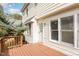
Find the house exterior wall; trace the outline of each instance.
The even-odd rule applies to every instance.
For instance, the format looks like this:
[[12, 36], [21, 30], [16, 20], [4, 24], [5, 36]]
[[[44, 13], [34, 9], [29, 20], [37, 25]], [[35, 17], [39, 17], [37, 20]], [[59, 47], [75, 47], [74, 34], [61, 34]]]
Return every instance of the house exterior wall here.
[[[44, 31], [43, 35], [44, 39], [43, 37], [43, 42], [45, 45], [50, 47], [53, 48], [57, 49], [63, 52], [64, 53], [66, 53], [68, 55], [79, 55], [78, 51], [79, 53], [79, 50], [77, 48], [69, 46], [64, 44], [64, 45], [60, 42], [55, 42], [51, 41], [51, 37], [50, 33], [51, 35], [50, 31], [51, 33], [50, 28], [50, 21], [53, 20], [58, 19], [64, 17], [73, 15], [77, 14], [78, 16], [79, 12], [79, 8], [65, 12], [64, 13], [53, 16], [45, 18], [46, 19], [40, 19], [39, 18], [38, 23], [44, 22], [42, 23], [45, 23], [43, 31]], [[75, 30], [74, 29], [74, 31], [75, 31]]]
[[[32, 10], [34, 8], [33, 5], [34, 4], [30, 4], [26, 7], [28, 8], [24, 8], [26, 9], [23, 11], [22, 23], [23, 21], [24, 25], [28, 18], [29, 19], [31, 16], [32, 18], [32, 11], [29, 10]], [[27, 29], [24, 33], [25, 37], [25, 40], [29, 43], [33, 43], [33, 24], [31, 22], [31, 30], [30, 28], [31, 32], [31, 35], [27, 33]], [[33, 12], [33, 14], [34, 14], [34, 13]]]
[[28, 17], [36, 16], [35, 15], [35, 11], [36, 7], [34, 3], [30, 3], [32, 4], [29, 4], [28, 8], [27, 6], [28, 10]]
[[[33, 43], [33, 36], [31, 35], [33, 35], [32, 31], [33, 31], [32, 27], [32, 23], [31, 25], [30, 23], [31, 27], [30, 29], [26, 29], [26, 31], [24, 33], [25, 37], [25, 41], [29, 43]], [[28, 30], [29, 30], [29, 31], [28, 32]]]
[[41, 17], [51, 13], [52, 12], [54, 12], [58, 10], [66, 7], [71, 5], [73, 4], [63, 3], [38, 3], [36, 7], [36, 18], [41, 18]]
[[[38, 32], [38, 26], [36, 26], [35, 24], [36, 24], [37, 18], [38, 18], [49, 13], [50, 12], [55, 10], [58, 10], [58, 7], [61, 7], [61, 6], [64, 7], [64, 6], [68, 6], [69, 4], [66, 3], [37, 3], [37, 5], [35, 5], [35, 3], [31, 3], [27, 7], [23, 12], [24, 15], [23, 15], [23, 18], [22, 21], [24, 23], [27, 19], [29, 19], [30, 17], [35, 16], [35, 19], [32, 26], [32, 29], [34, 29], [32, 30], [32, 33], [37, 33], [35, 37], [38, 37], [38, 34], [39, 32]], [[31, 36], [28, 36], [30, 38], [29, 40], [31, 39]], [[28, 12], [27, 12], [27, 9], [28, 9]], [[40, 38], [37, 38], [37, 39], [40, 39]], [[38, 41], [41, 41], [41, 40], [38, 40]], [[37, 29], [37, 31], [35, 31]], [[25, 35], [26, 37], [27, 35]], [[34, 36], [32, 36], [34, 38]], [[29, 14], [27, 15], [27, 14]], [[32, 40], [32, 41], [34, 41]], [[35, 26], [34, 25], [35, 25]], [[36, 26], [36, 27], [35, 26]], [[34, 28], [33, 28], [34, 27]], [[35, 30], [34, 30], [35, 29]], [[34, 30], [34, 31], [33, 31]], [[26, 39], [27, 40], [27, 39]], [[36, 39], [35, 40], [36, 40]]]
[[[74, 3], [68, 4], [70, 3], [37, 3], [37, 5], [34, 4], [36, 3], [30, 3], [27, 8], [23, 11], [24, 15], [23, 16], [23, 22], [26, 18], [26, 21], [29, 17], [34, 16], [37, 18], [39, 18], [50, 13], [65, 7], [72, 5]], [[26, 11], [28, 8], [28, 17], [26, 14], [27, 12]]]
[[[29, 13], [27, 18], [32, 17], [30, 16], [35, 16], [33, 20], [34, 20], [34, 23], [32, 25], [32, 29], [33, 39], [29, 40], [33, 42], [31, 43], [36, 42], [43, 42], [43, 44], [52, 48], [54, 48], [61, 51], [62, 52], [68, 55], [79, 55], [78, 51], [79, 53], [79, 50], [76, 48], [77, 44], [74, 44], [74, 48], [73, 46], [69, 46], [65, 44], [62, 44], [61, 39], [61, 37], [59, 37], [59, 41], [57, 42], [55, 42], [51, 41], [51, 37], [50, 33], [51, 35], [50, 31], [51, 33], [50, 28], [50, 21], [56, 19], [58, 19], [59, 22], [60, 19], [58, 18], [60, 18], [73, 15], [76, 17], [76, 14], [79, 14], [79, 10], [78, 6], [77, 8], [65, 11], [62, 11], [62, 13], [59, 13], [55, 15], [53, 13], [57, 11], [58, 13], [58, 9], [59, 10], [63, 9], [67, 7], [71, 8], [69, 6], [74, 4], [62, 3], [63, 4], [59, 3], [44, 3], [46, 4], [42, 3], [38, 3], [36, 6], [34, 5], [29, 6], [29, 12], [27, 13]], [[39, 27], [40, 25], [38, 24], [40, 24], [43, 23], [43, 36], [42, 34], [43, 38], [41, 39], [40, 40]], [[74, 32], [75, 32], [74, 35], [75, 39], [74, 37], [75, 40], [74, 43], [78, 43], [77, 42], [76, 38], [77, 40], [77, 35], [76, 30], [77, 30], [75, 26], [74, 29], [75, 27]], [[26, 34], [25, 36], [27, 37]]]
[[39, 3], [36, 8], [36, 12], [37, 12], [36, 16], [38, 17], [42, 16], [47, 13], [49, 12], [58, 6], [63, 5], [59, 3], [48, 3], [42, 4], [44, 3]]
[[[27, 8], [24, 9], [23, 13], [23, 17], [22, 21], [24, 22], [29, 18], [33, 16], [35, 16], [35, 8], [36, 10], [35, 5], [34, 3], [30, 3], [27, 7]], [[27, 10], [29, 11], [26, 11]]]
[[26, 10], [23, 11], [22, 22], [24, 23], [25, 22], [27, 17]]
[[32, 34], [33, 38], [33, 43], [35, 43], [39, 42], [39, 38], [37, 37], [39, 37], [38, 32], [38, 26], [37, 22], [35, 18], [33, 18], [33, 22], [34, 22], [32, 25], [32, 32], [33, 36]]

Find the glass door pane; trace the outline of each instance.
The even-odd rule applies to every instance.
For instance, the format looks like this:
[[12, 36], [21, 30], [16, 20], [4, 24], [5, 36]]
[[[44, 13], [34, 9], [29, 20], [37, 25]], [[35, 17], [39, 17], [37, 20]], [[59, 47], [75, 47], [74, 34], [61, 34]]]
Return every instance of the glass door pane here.
[[61, 27], [62, 37], [62, 41], [67, 43], [74, 44], [74, 37], [73, 26], [74, 28], [73, 23], [73, 16], [67, 16], [69, 17], [65, 17], [61, 18]]

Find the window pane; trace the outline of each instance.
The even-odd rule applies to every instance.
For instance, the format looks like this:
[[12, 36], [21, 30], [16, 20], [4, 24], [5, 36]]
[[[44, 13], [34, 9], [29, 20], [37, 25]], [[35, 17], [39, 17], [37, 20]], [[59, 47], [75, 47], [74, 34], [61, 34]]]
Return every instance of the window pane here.
[[54, 40], [58, 40], [58, 31], [52, 31], [51, 36], [52, 39]]
[[62, 31], [63, 29], [68, 30], [68, 29], [71, 30], [73, 29], [73, 16], [71, 16], [67, 17], [61, 18], [61, 25]]
[[[74, 28], [73, 23], [73, 18], [74, 20], [73, 16], [67, 16], [69, 17], [65, 17], [61, 18], [61, 24], [62, 36], [62, 41], [67, 43], [74, 44], [74, 37], [73, 26]], [[64, 31], [63, 32], [63, 30], [64, 30]], [[70, 31], [71, 30], [73, 31]]]
[[40, 32], [43, 32], [43, 23], [41, 23], [39, 24]]
[[54, 40], [58, 40], [58, 21], [52, 21], [51, 24], [51, 39]]
[[74, 42], [73, 38], [74, 40], [74, 37], [72, 30], [71, 32], [67, 31], [66, 33], [66, 31], [62, 31], [62, 41], [65, 42], [73, 44]]
[[54, 30], [56, 29], [57, 31], [58, 27], [58, 21], [51, 21], [51, 29]]

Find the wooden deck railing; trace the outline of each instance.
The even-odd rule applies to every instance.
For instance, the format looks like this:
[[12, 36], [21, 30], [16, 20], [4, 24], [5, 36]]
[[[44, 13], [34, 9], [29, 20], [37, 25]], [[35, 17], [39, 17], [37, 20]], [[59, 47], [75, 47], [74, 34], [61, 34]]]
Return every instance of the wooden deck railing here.
[[0, 53], [4, 52], [6, 49], [13, 48], [18, 46], [22, 46], [23, 42], [23, 36], [21, 35], [19, 36], [9, 36], [2, 38], [1, 37], [0, 44]]
[[1, 37], [0, 39], [0, 56], [1, 54]]

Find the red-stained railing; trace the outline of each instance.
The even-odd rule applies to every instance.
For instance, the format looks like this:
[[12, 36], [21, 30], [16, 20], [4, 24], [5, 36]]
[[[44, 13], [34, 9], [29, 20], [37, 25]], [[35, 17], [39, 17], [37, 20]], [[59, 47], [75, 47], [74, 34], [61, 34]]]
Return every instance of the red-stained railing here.
[[0, 39], [0, 54], [4, 53], [7, 49], [16, 47], [21, 46], [22, 46], [23, 42], [23, 36], [21, 35], [17, 36], [7, 36]]

